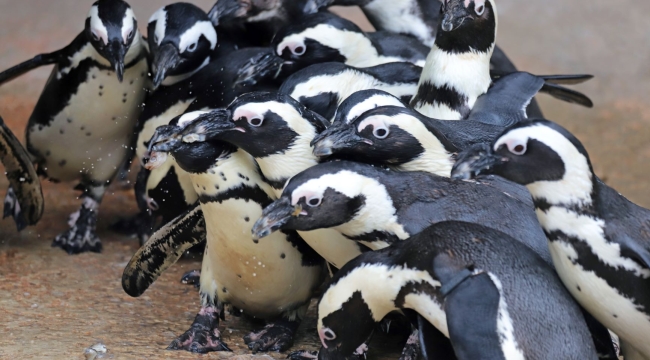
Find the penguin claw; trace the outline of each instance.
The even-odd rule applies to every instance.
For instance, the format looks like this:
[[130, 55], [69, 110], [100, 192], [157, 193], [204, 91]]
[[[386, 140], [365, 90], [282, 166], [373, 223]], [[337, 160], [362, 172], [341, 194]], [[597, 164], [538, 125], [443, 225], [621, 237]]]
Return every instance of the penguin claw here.
[[194, 285], [194, 287], [199, 288], [200, 286], [200, 279], [201, 271], [199, 270], [191, 270], [182, 275], [181, 282], [183, 284], [190, 285]]
[[218, 316], [219, 312], [215, 307], [204, 307], [197, 315], [189, 330], [174, 340], [167, 348], [167, 350], [185, 350], [194, 353], [206, 353], [216, 351], [232, 351], [221, 339], [220, 331], [218, 330], [219, 320]]
[[274, 351], [281, 352], [290, 348], [293, 344], [293, 340], [297, 326], [290, 326], [294, 323], [291, 323], [289, 327], [284, 324], [268, 324], [261, 330], [257, 332], [252, 332], [244, 337], [245, 342], [253, 353]]
[[297, 351], [291, 352], [287, 357], [287, 359], [294, 360], [314, 360], [318, 358], [318, 351], [299, 350]]
[[82, 206], [79, 211], [71, 215], [71, 227], [66, 231], [55, 238], [51, 247], [60, 247], [69, 254], [77, 254], [85, 252], [91, 252], [100, 253], [102, 250], [102, 245], [100, 240], [95, 234], [97, 218], [96, 211]]

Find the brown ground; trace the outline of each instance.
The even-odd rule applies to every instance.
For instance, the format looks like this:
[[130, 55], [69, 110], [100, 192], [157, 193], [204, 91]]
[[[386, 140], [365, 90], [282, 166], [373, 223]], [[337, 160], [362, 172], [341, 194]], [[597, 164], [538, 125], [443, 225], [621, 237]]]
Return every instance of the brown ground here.
[[[69, 256], [59, 249], [49, 248], [53, 237], [66, 229], [66, 217], [79, 206], [69, 184], [44, 185], [46, 212], [39, 225], [17, 234], [13, 222], [8, 220], [0, 222], [0, 358], [82, 358], [84, 349], [98, 342], [105, 343], [109, 351], [105, 358], [169, 358], [186, 359], [227, 357], [233, 354], [212, 354], [205, 356], [163, 350], [173, 338], [188, 328], [199, 305], [197, 293], [193, 288], [180, 285], [178, 280], [183, 272], [200, 266], [198, 261], [183, 261], [168, 271], [140, 298], [132, 299], [121, 290], [120, 280], [122, 269], [138, 246], [136, 240], [118, 236], [108, 231], [108, 225], [126, 214], [136, 213], [131, 192], [116, 190], [108, 194], [102, 206], [98, 232], [104, 243], [104, 253]], [[592, 73], [597, 78], [579, 88], [594, 100], [596, 107], [590, 110], [561, 103], [543, 96], [539, 98], [547, 117], [565, 125], [583, 141], [590, 153], [597, 173], [630, 199], [646, 207], [650, 207], [650, 182], [646, 177], [650, 158], [650, 106], [645, 98], [650, 89], [650, 37], [650, 26], [645, 17], [650, 11], [650, 2], [631, 0], [593, 0], [524, 2], [513, 0], [499, 0], [499, 43], [521, 68], [536, 73]], [[68, 43], [80, 30], [91, 1], [65, 0], [50, 1], [30, 0], [0, 0], [0, 70], [39, 53], [56, 49]], [[20, 136], [49, 72], [42, 68], [0, 88], [0, 114], [14, 131]], [[229, 316], [222, 326], [225, 341], [239, 355], [248, 353], [242, 345], [241, 337], [255, 325]], [[158, 7], [171, 1], [133, 0], [141, 29], [151, 13]], [[315, 323], [312, 316], [302, 328], [296, 348], [316, 349]], [[389, 343], [388, 350], [375, 345], [374, 354], [385, 353], [387, 357], [396, 358], [397, 345]], [[0, 182], [0, 197], [4, 197], [7, 182], [3, 178]], [[194, 2], [207, 9], [213, 0], [202, 0]], [[271, 355], [276, 358], [285, 357], [281, 353]], [[358, 13], [348, 13], [352, 16], [359, 20]]]

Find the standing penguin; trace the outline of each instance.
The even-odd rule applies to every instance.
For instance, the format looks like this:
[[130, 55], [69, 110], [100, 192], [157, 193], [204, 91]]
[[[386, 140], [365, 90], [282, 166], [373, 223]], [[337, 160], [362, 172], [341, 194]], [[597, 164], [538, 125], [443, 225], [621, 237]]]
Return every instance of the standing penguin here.
[[[55, 238], [53, 245], [62, 248], [71, 254], [88, 251], [101, 252], [102, 245], [95, 232], [99, 205], [108, 186], [120, 167], [130, 156], [131, 135], [139, 114], [149, 84], [146, 46], [138, 30], [135, 16], [130, 6], [122, 0], [99, 0], [93, 4], [86, 20], [85, 29], [66, 47], [52, 53], [39, 55], [0, 74], [1, 83], [42, 65], [56, 64], [30, 118], [26, 132], [27, 149], [38, 166], [38, 172], [53, 181], [67, 181], [80, 180], [83, 202], [80, 210], [70, 216], [70, 228]], [[9, 200], [4, 203], [10, 207], [16, 202]], [[16, 213], [17, 209], [8, 209], [4, 212]]]
[[567, 288], [583, 307], [620, 338], [625, 359], [650, 359], [650, 346], [646, 335], [650, 329], [650, 210], [639, 207], [602, 182], [594, 173], [588, 154], [579, 140], [561, 126], [545, 120], [522, 122], [507, 129], [489, 145], [476, 146], [459, 155], [453, 171], [454, 178], [464, 179], [486, 173], [499, 175], [526, 186], [533, 197], [538, 218], [546, 233], [555, 268]]
[[[410, 240], [380, 251], [366, 253], [351, 261], [336, 274], [319, 302], [317, 327], [322, 346], [319, 358], [340, 358], [351, 355], [369, 338], [376, 323], [391, 311], [403, 309], [416, 311], [425, 319], [450, 338], [456, 358], [460, 360], [495, 359], [597, 359], [597, 355], [579, 307], [564, 288], [551, 267], [518, 241], [500, 232], [475, 224], [460, 222], [444, 222], [431, 226]], [[428, 338], [421, 337], [428, 359], [440, 358], [436, 348], [427, 347]]]
[[188, 172], [199, 198], [202, 215], [196, 210], [189, 210], [183, 219], [174, 220], [174, 226], [162, 228], [163, 236], [145, 244], [126, 267], [123, 277], [123, 287], [128, 294], [135, 296], [141, 295], [162, 271], [176, 260], [180, 254], [176, 250], [187, 245], [188, 234], [194, 234], [203, 217], [207, 236], [207, 243], [202, 266], [200, 288], [202, 307], [190, 329], [170, 344], [169, 349], [203, 352], [229, 350], [221, 340], [218, 327], [224, 304], [230, 304], [248, 315], [272, 321], [263, 330], [245, 336], [245, 341], [253, 351], [282, 351], [291, 346], [298, 326], [306, 311], [313, 292], [323, 279], [323, 261], [294, 232], [278, 233], [274, 242], [263, 243], [253, 241], [250, 232], [252, 220], [260, 216], [264, 206], [268, 205], [274, 197], [272, 189], [260, 176], [257, 165], [250, 155], [226, 143], [215, 141], [189, 144], [180, 141], [180, 132], [203, 113], [192, 111], [157, 129], [149, 145], [151, 158], [146, 166], [153, 167], [163, 164], [167, 154], [171, 154], [184, 171]]

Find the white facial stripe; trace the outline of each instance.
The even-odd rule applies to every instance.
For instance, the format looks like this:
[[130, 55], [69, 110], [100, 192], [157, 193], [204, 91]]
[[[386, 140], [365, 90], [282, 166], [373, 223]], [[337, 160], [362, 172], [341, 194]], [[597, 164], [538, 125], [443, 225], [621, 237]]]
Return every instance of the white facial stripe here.
[[379, 94], [375, 94], [359, 103], [355, 105], [349, 110], [346, 117], [344, 121], [349, 124], [357, 118], [366, 112], [375, 108], [383, 106], [395, 106], [404, 107], [404, 104], [399, 100], [392, 96]]
[[95, 5], [91, 7], [88, 17], [90, 20], [90, 26], [92, 33], [102, 40], [104, 44], [108, 44], [108, 32], [106, 28], [98, 14], [98, 7], [99, 6]]
[[504, 297], [500, 295], [503, 294], [502, 285], [497, 276], [488, 272], [488, 275], [500, 293], [497, 318], [497, 332], [499, 335], [499, 340], [503, 353], [508, 360], [525, 360], [525, 357], [518, 344], [514, 334], [514, 329], [511, 318], [508, 311], [508, 307]]
[[154, 34], [157, 39], [157, 44], [160, 45], [165, 35], [166, 29], [166, 24], [167, 14], [164, 7], [162, 7], [153, 14], [150, 18], [148, 22], [151, 23], [155, 21], [156, 23]]
[[186, 126], [189, 123], [197, 119], [201, 115], [209, 113], [209, 111], [192, 111], [194, 112], [187, 113], [181, 116], [179, 119], [177, 126], [182, 127]]
[[214, 27], [210, 21], [201, 21], [196, 23], [189, 29], [183, 33], [180, 37], [179, 48], [180, 52], [184, 52], [190, 45], [198, 42], [201, 35], [205, 36], [211, 45], [211, 49], [215, 48], [217, 44], [217, 36], [216, 31]]
[[371, 116], [371, 117], [364, 119], [358, 126], [358, 132], [362, 132], [363, 130], [369, 126], [372, 126], [373, 130], [377, 128], [388, 128], [388, 127], [383, 120], [387, 117], [383, 116]]
[[125, 13], [125, 15], [122, 21], [122, 25], [121, 32], [122, 38], [125, 44], [128, 43], [129, 38], [129, 34], [134, 31], [135, 31], [134, 27], [134, 23], [135, 17], [133, 10], [130, 8], [128, 8]]
[[[341, 308], [343, 303], [349, 300], [355, 291], [360, 291], [363, 299], [370, 309], [373, 319], [378, 322], [390, 311], [396, 310], [394, 301], [402, 287], [409, 282], [419, 282], [424, 281], [435, 287], [439, 287], [440, 283], [432, 278], [428, 272], [406, 268], [401, 266], [390, 267], [383, 264], [366, 264], [352, 270], [349, 274], [339, 280], [335, 285], [328, 288], [318, 306], [318, 325], [319, 332], [323, 327], [323, 318]], [[379, 282], [383, 286], [376, 286]], [[444, 329], [443, 333], [447, 333], [447, 329]]]
[[560, 156], [565, 166], [565, 173], [563, 179], [556, 181], [541, 181], [526, 185], [534, 198], [543, 198], [552, 204], [581, 204], [586, 205], [592, 203], [591, 194], [593, 188], [592, 177], [587, 158], [564, 136], [558, 132], [542, 124], [512, 130], [500, 138], [495, 144], [495, 150], [509, 142], [519, 142], [526, 143], [530, 139], [535, 139], [549, 147]]
[[485, 5], [486, 0], [464, 0], [464, 4], [465, 8], [468, 8], [471, 2], [473, 1], [475, 5], [475, 9], [476, 8], [482, 5]]

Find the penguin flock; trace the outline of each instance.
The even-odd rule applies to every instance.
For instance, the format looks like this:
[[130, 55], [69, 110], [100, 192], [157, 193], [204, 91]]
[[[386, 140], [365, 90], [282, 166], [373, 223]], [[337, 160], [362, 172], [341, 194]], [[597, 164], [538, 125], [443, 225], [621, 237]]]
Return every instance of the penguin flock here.
[[[400, 359], [601, 359], [650, 360], [650, 211], [630, 202], [598, 178], [580, 141], [559, 125], [545, 119], [534, 98], [540, 92], [576, 105], [593, 107], [590, 98], [568, 87], [591, 79], [590, 75], [536, 75], [519, 71], [496, 44], [498, 21], [496, 0], [217, 0], [209, 12], [184, 1], [160, 7], [148, 20], [146, 36], [140, 33], [133, 9], [123, 0], [97, 0], [90, 8], [83, 31], [65, 48], [40, 55], [0, 73], [0, 85], [42, 65], [55, 65], [25, 129], [25, 147], [0, 120], [0, 157], [10, 184], [4, 203], [4, 217], [12, 217], [19, 231], [38, 222], [45, 209], [40, 180], [77, 182], [82, 204], [69, 218], [69, 229], [54, 238], [53, 245], [73, 254], [103, 250], [95, 229], [103, 196], [110, 184], [134, 165], [138, 170], [134, 191], [139, 213], [116, 224], [114, 229], [138, 237], [141, 246], [123, 270], [122, 285], [125, 292], [136, 298], [191, 248], [203, 250], [202, 268], [187, 273], [181, 281], [198, 286], [201, 305], [193, 322], [167, 349], [202, 353], [231, 350], [221, 337], [220, 321], [227, 313], [266, 321], [243, 338], [251, 352], [288, 351], [291, 360], [365, 358], [372, 337], [392, 315], [408, 325], [396, 331], [406, 340]], [[317, 352], [291, 348], [312, 299], [317, 298], [317, 332], [323, 347]], [[357, 25], [327, 10], [334, 5], [359, 6], [378, 31], [365, 33]]]

